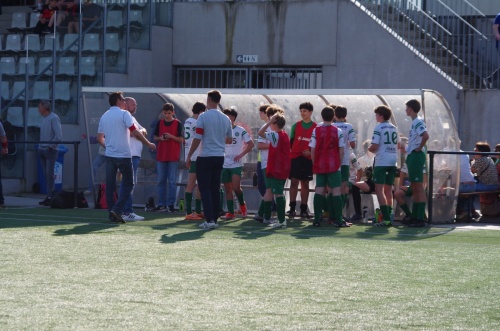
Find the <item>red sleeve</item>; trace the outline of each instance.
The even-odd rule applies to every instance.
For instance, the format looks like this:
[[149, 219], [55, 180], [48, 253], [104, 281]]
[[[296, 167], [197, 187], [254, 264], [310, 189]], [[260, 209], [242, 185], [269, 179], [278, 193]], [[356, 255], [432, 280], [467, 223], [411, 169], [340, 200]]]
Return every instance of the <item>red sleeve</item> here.
[[197, 127], [195, 131], [197, 134], [203, 135], [204, 131], [203, 128], [201, 128]]
[[136, 130], [135, 124], [133, 124], [130, 128], [129, 126], [129, 130], [132, 132]]

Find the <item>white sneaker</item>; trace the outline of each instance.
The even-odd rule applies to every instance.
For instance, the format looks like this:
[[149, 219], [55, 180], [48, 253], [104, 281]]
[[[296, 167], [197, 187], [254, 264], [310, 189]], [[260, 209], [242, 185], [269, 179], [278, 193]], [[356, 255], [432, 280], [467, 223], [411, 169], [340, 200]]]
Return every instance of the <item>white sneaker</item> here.
[[123, 214], [122, 218], [126, 221], [128, 222], [141, 221], [145, 219], [145, 218], [134, 213], [130, 213], [128, 214]]
[[216, 223], [212, 222], [203, 222], [203, 223], [199, 225], [199, 227], [205, 230], [209, 230], [218, 228], [220, 226]]
[[266, 220], [268, 219], [263, 219], [263, 223], [266, 224], [273, 224], [277, 221], [275, 220], [271, 218], [272, 219]]
[[287, 226], [286, 220], [282, 223], [277, 222], [270, 224], [269, 223], [269, 227], [274, 228], [286, 228]]

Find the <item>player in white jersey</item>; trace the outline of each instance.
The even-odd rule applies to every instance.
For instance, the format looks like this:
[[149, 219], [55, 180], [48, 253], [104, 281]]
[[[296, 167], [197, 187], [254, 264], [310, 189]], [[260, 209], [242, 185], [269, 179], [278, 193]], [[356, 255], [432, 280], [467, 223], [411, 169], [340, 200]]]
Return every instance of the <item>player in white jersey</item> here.
[[412, 120], [412, 125], [409, 134], [409, 138], [407, 148], [407, 155], [406, 162], [408, 170], [408, 176], [413, 193], [412, 219], [409, 225], [415, 227], [421, 227], [425, 226], [425, 217], [426, 197], [423, 179], [423, 168], [425, 167], [426, 159], [426, 152], [425, 145], [429, 137], [425, 124], [422, 119], [417, 116], [421, 108], [420, 101], [413, 99], [406, 102], [406, 113]]
[[254, 145], [252, 138], [243, 127], [235, 125], [234, 123], [238, 115], [237, 111], [234, 109], [224, 109], [223, 113], [228, 116], [232, 124], [233, 137], [232, 144], [226, 144], [224, 163], [221, 177], [221, 181], [225, 187], [226, 201], [228, 211], [224, 218], [227, 220], [235, 218], [233, 192], [235, 193], [240, 205], [240, 210], [243, 217], [247, 217], [247, 210], [241, 186], [241, 180], [243, 163], [242, 158], [253, 149]]
[[[191, 158], [190, 168], [188, 170], [188, 180], [184, 195], [186, 206], [186, 220], [203, 220], [203, 215], [201, 212], [201, 199], [199, 191], [196, 185], [196, 160], [201, 148], [198, 148], [193, 154]], [[190, 150], [196, 128], [197, 117], [206, 110], [206, 105], [201, 102], [196, 102], [192, 108], [193, 116], [187, 119], [184, 124], [184, 129], [185, 155], [187, 156]], [[195, 194], [195, 212], [192, 208], [193, 190]]]
[[351, 124], [346, 122], [347, 112], [346, 107], [340, 105], [334, 107], [331, 104], [330, 107], [334, 108], [335, 116], [333, 125], [334, 125], [342, 131], [344, 138], [345, 145], [344, 148], [344, 153], [341, 165], [342, 186], [341, 189], [342, 194], [341, 195], [343, 203], [343, 208], [346, 204], [348, 199], [349, 186], [350, 168], [350, 155], [352, 150], [356, 148], [356, 133]]
[[392, 226], [391, 216], [393, 203], [392, 193], [397, 167], [397, 163], [399, 138], [396, 126], [388, 122], [392, 115], [391, 109], [385, 105], [376, 107], [374, 111], [376, 120], [379, 124], [375, 127], [369, 151], [375, 154], [373, 175], [375, 186], [375, 190], [382, 214], [383, 220], [379, 225]]

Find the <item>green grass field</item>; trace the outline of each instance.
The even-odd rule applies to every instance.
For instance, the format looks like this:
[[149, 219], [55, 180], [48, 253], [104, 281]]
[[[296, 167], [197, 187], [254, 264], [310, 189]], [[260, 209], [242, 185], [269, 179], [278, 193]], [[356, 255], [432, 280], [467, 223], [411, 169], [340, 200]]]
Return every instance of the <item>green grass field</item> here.
[[148, 221], [116, 225], [106, 222], [107, 213], [99, 210], [62, 210], [31, 208], [0, 210], [1, 283], [0, 290], [0, 329], [8, 330], [245, 330], [500, 330], [500, 230], [462, 230], [451, 228], [383, 228], [359, 225], [340, 229], [329, 226], [314, 229], [309, 222], [293, 221], [287, 229], [271, 230], [252, 220], [222, 221], [219, 229], [207, 232], [197, 228], [198, 222], [184, 221], [180, 214], [146, 214]]

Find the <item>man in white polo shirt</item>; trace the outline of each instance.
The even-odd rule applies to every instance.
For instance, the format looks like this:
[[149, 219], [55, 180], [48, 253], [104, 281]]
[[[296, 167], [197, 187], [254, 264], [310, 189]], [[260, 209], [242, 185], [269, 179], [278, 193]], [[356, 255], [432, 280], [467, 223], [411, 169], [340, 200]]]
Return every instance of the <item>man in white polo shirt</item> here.
[[[132, 115], [128, 111], [124, 110], [125, 106], [125, 99], [122, 92], [112, 92], [109, 97], [110, 109], [104, 113], [99, 122], [97, 137], [97, 142], [106, 148], [106, 200], [108, 207], [109, 217], [112, 222], [121, 223], [127, 223], [122, 217], [122, 213], [126, 202], [130, 195], [134, 186], [132, 160], [132, 155], [130, 145], [130, 138], [131, 134], [149, 148], [155, 151], [156, 145], [148, 141], [146, 137], [136, 129]], [[122, 188], [115, 204], [113, 200], [113, 194], [116, 188], [116, 176], [118, 169], [122, 175]]]
[[198, 185], [200, 192], [206, 221], [199, 226], [206, 230], [218, 228], [217, 220], [219, 215], [220, 197], [219, 192], [221, 180], [221, 173], [224, 162], [225, 150], [225, 144], [232, 144], [232, 131], [230, 119], [218, 109], [221, 98], [221, 93], [216, 90], [211, 90], [207, 96], [207, 110], [197, 118], [195, 135], [188, 155], [186, 158], [186, 167], [190, 168], [191, 157], [201, 143], [200, 152], [196, 161], [196, 166]]

